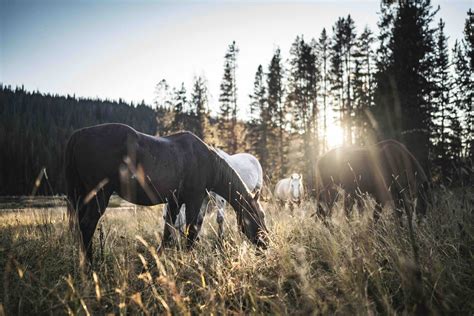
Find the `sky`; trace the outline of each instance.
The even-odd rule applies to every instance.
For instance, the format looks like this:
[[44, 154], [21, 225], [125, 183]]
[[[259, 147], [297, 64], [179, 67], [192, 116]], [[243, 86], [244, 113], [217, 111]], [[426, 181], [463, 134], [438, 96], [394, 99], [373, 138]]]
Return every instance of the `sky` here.
[[[177, 86], [184, 82], [189, 92], [194, 76], [202, 75], [207, 79], [210, 96], [210, 108], [215, 111], [218, 105], [219, 87], [223, 73], [224, 55], [229, 44], [235, 40], [239, 48], [237, 76], [239, 116], [245, 117], [248, 112], [249, 95], [252, 91], [254, 76], [259, 64], [267, 68], [275, 49], [280, 47], [284, 61], [289, 57], [289, 48], [297, 35], [304, 35], [304, 39], [318, 38], [324, 26], [329, 31], [338, 17], [351, 14], [360, 32], [367, 24], [376, 34], [379, 8], [379, 1], [366, 0], [318, 1], [166, 1], [69, 0], [16, 1], [0, 0], [0, 82], [5, 85], [24, 85], [26, 89], [63, 95], [68, 94], [80, 97], [95, 97], [117, 100], [121, 98], [126, 101], [153, 103], [156, 83], [165, 78], [172, 86]], [[473, 5], [471, 0], [434, 0], [433, 5], [442, 7], [436, 17], [444, 19], [450, 47], [456, 38], [461, 38], [467, 10]]]

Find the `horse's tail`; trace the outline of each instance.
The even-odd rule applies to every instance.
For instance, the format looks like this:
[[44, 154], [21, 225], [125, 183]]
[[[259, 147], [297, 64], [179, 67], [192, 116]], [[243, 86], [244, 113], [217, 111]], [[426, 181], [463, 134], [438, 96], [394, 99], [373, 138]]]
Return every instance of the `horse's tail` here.
[[67, 212], [71, 231], [75, 231], [77, 226], [78, 216], [78, 209], [80, 205], [81, 198], [83, 198], [82, 185], [79, 175], [76, 168], [75, 163], [74, 151], [76, 140], [75, 133], [70, 138], [67, 144], [65, 155], [65, 174], [67, 189]]

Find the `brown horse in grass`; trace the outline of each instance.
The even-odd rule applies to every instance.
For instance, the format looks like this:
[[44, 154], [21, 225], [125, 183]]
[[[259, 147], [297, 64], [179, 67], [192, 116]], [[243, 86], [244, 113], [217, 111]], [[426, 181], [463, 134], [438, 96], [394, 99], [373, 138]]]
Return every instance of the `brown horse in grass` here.
[[258, 195], [252, 195], [234, 169], [210, 147], [192, 133], [183, 132], [165, 137], [155, 137], [140, 133], [128, 126], [120, 124], [105, 124], [75, 131], [69, 140], [66, 151], [66, 167], [67, 193], [69, 202], [68, 209], [73, 225], [79, 228], [82, 241], [82, 249], [86, 250], [88, 261], [92, 262], [92, 237], [101, 216], [107, 208], [110, 196], [115, 192], [124, 199], [135, 204], [149, 206], [168, 202], [168, 209], [160, 251], [170, 240], [172, 228], [182, 204], [186, 205], [187, 246], [192, 246], [200, 230], [204, 214], [200, 214], [200, 207], [208, 191], [213, 191], [226, 199], [235, 210], [238, 224], [243, 232], [251, 241], [259, 246], [265, 246], [266, 229], [263, 210], [258, 200]]
[[337, 198], [337, 187], [342, 188], [345, 193], [345, 208], [347, 213], [352, 207], [354, 201], [360, 202], [363, 194], [371, 194], [377, 203], [376, 211], [373, 213], [376, 220], [382, 207], [388, 205], [399, 211], [404, 207], [412, 208], [415, 201], [417, 215], [425, 215], [431, 198], [429, 179], [416, 159], [403, 144], [393, 140], [386, 140], [368, 147], [360, 147], [354, 146], [337, 148], [328, 152], [318, 160], [316, 169], [318, 198], [320, 205], [318, 209], [321, 214], [326, 216]]

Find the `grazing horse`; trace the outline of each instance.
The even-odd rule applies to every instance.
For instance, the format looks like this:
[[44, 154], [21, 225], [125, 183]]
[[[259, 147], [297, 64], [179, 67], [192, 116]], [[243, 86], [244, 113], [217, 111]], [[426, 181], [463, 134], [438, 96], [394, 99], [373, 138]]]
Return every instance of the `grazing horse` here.
[[300, 205], [304, 192], [302, 180], [302, 175], [297, 173], [293, 173], [289, 178], [282, 179], [277, 183], [275, 187], [274, 194], [277, 200], [284, 204], [287, 202], [290, 202], [290, 207], [292, 208], [294, 204]]
[[86, 251], [88, 261], [92, 262], [92, 236], [100, 218], [106, 209], [111, 195], [115, 192], [124, 199], [132, 203], [147, 206], [168, 203], [169, 212], [167, 214], [160, 251], [169, 243], [172, 226], [182, 204], [186, 204], [187, 247], [192, 246], [198, 234], [203, 220], [199, 210], [208, 191], [215, 192], [226, 199], [235, 210], [238, 224], [245, 235], [258, 246], [265, 247], [266, 229], [263, 210], [258, 200], [248, 190], [241, 178], [223, 158], [191, 132], [182, 132], [164, 137], [154, 137], [139, 132], [128, 126], [121, 124], [103, 124], [79, 130], [73, 133], [68, 142], [66, 152], [66, 167], [67, 193], [69, 202], [68, 209], [72, 224], [77, 223], [82, 240], [82, 249]]
[[[251, 154], [245, 153], [239, 153], [232, 155], [230, 155], [222, 150], [216, 148], [216, 151], [221, 157], [225, 159], [230, 166], [238, 173], [249, 190], [258, 198], [261, 189], [263, 185], [263, 170], [257, 158]], [[209, 209], [210, 203], [211, 198], [214, 202], [217, 210], [216, 220], [218, 224], [218, 235], [221, 240], [223, 234], [224, 212], [226, 205], [226, 201], [223, 197], [211, 191], [205, 198], [201, 207], [202, 217]], [[185, 222], [184, 217], [185, 209], [185, 205], [183, 205], [178, 216], [175, 226], [176, 227], [181, 230]], [[166, 217], [167, 206], [164, 206], [164, 213]]]
[[394, 207], [399, 211], [403, 206], [409, 207], [416, 202], [416, 210], [418, 215], [425, 215], [431, 196], [429, 181], [420, 164], [404, 145], [394, 140], [386, 140], [368, 147], [361, 147], [353, 146], [336, 148], [323, 155], [317, 162], [316, 179], [319, 205], [318, 212], [326, 216], [337, 198], [337, 187], [342, 188], [348, 199], [344, 199], [346, 212], [350, 211], [354, 201], [360, 202], [363, 194], [371, 194], [377, 203], [376, 211], [373, 218], [378, 218], [381, 208], [386, 205]]

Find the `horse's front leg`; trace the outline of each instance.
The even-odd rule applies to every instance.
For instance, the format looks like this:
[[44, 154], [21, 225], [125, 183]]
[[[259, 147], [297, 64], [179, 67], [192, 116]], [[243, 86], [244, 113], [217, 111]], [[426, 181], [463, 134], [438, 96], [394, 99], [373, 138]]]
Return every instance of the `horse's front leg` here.
[[201, 211], [201, 207], [204, 197], [195, 197], [186, 201], [185, 200], [186, 208], [186, 225], [185, 234], [187, 241], [187, 247], [188, 249], [192, 247], [198, 235], [202, 225], [204, 215]]
[[218, 203], [217, 206], [217, 211], [216, 220], [218, 224], [218, 237], [221, 242], [223, 238], [224, 229], [223, 227], [224, 221], [224, 217], [225, 201], [221, 203]]
[[355, 195], [355, 193], [347, 194], [346, 192], [343, 202], [343, 207], [345, 212], [345, 216], [348, 218], [351, 216], [353, 207], [355, 202], [355, 197], [352, 195]]
[[170, 246], [169, 245], [171, 241], [171, 234], [174, 229], [175, 231], [175, 229], [174, 225], [182, 204], [177, 202], [178, 201], [171, 201], [167, 203], [166, 209], [164, 217], [165, 221], [162, 241], [158, 251], [159, 253], [163, 253], [164, 247]]
[[325, 220], [332, 215], [332, 210], [336, 201], [337, 191], [331, 188], [326, 188], [325, 190], [320, 193], [319, 207], [318, 210], [321, 217]]

